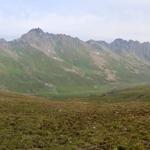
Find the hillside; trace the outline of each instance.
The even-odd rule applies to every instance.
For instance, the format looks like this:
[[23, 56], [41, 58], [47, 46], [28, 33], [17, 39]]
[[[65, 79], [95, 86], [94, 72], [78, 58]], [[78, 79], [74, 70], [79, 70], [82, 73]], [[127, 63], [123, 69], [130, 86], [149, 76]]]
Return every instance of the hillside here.
[[100, 95], [90, 96], [89, 97], [77, 98], [81, 101], [86, 101], [93, 100], [95, 102], [111, 102], [109, 103], [115, 102], [113, 103], [120, 102], [149, 102], [150, 100], [150, 86], [148, 85], [143, 85], [145, 86], [140, 86], [132, 87], [124, 89], [120, 89], [112, 90], [108, 92], [104, 93]]
[[119, 39], [116, 40], [111, 43], [107, 43], [102, 41], [91, 41], [85, 42], [77, 38], [62, 34], [53, 34], [47, 33], [38, 28], [31, 30], [27, 33], [23, 35], [18, 39], [9, 42], [2, 39], [0, 41], [0, 89], [5, 90], [18, 92], [50, 97], [55, 97], [86, 96], [103, 93], [113, 89], [127, 87], [137, 85], [150, 83], [150, 61], [149, 57], [150, 51], [150, 43], [142, 43], [135, 41], [126, 41]]
[[[148, 91], [150, 88], [147, 87], [147, 91], [141, 87], [136, 90], [129, 89], [131, 93], [142, 91], [144, 95], [142, 99], [140, 97], [140, 101], [128, 101], [132, 98], [129, 96], [123, 100], [116, 102], [109, 95], [109, 103], [104, 102], [99, 96], [99, 98], [99, 102], [89, 102], [92, 101], [98, 100], [98, 99], [92, 98], [86, 99], [86, 102], [82, 101], [78, 99], [67, 102], [45, 100], [41, 98], [34, 97], [25, 95], [20, 95], [12, 93], [6, 92], [0, 92], [0, 144], [0, 149], [19, 149], [23, 150], [30, 149], [36, 149], [40, 150], [51, 149], [66, 150], [77, 149], [86, 150], [117, 149], [146, 150], [150, 149], [150, 138], [149, 134], [150, 114], [150, 103], [145, 101], [144, 96], [149, 96]], [[127, 91], [125, 90], [123, 93]]]

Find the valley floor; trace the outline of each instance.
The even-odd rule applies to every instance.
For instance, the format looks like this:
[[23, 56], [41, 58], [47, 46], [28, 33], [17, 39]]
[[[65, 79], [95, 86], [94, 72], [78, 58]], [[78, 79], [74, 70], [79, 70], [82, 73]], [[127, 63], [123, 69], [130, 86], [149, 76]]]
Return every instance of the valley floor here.
[[22, 150], [80, 150], [123, 150], [127, 149], [134, 150], [150, 150], [150, 102], [117, 102], [113, 103], [95, 102], [82, 102], [78, 101], [66, 102], [50, 101], [28, 96], [21, 96], [14, 94], [10, 94], [1, 92], [0, 95], [0, 150], [13, 150], [17, 149]]

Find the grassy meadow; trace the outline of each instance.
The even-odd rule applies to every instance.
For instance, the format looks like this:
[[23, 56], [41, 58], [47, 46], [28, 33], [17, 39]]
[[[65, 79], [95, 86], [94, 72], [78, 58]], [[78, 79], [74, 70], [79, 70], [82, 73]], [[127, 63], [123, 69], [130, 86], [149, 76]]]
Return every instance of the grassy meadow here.
[[[140, 88], [129, 89], [116, 92], [112, 92], [98, 97], [79, 98], [65, 101], [48, 100], [31, 96], [14, 94], [15, 93], [4, 92], [0, 92], [0, 149], [3, 150], [150, 150], [150, 104], [149, 87], [138, 87]], [[138, 101], [138, 95], [136, 91], [141, 95]], [[137, 95], [135, 98], [134, 94]]]

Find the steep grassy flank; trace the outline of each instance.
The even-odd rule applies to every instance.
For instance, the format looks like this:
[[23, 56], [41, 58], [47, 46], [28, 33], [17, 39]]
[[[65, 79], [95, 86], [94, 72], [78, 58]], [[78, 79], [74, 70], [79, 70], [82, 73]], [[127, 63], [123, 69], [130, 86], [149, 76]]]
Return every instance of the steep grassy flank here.
[[23, 93], [31, 94], [36, 96], [64, 98], [65, 97], [79, 97], [100, 94], [107, 92], [115, 88], [126, 87], [148, 83], [150, 83], [150, 43], [141, 43], [132, 41], [116, 40], [110, 44], [102, 41], [93, 41], [85, 42], [77, 38], [62, 34], [50, 34], [41, 30], [38, 27], [37, 29], [33, 29], [16, 40], [10, 41], [0, 40], [0, 89]]
[[120, 90], [115, 91], [115, 90], [108, 93], [101, 95], [103, 96], [98, 97], [98, 99], [105, 101], [112, 101], [110, 102], [115, 101], [113, 102], [120, 101], [150, 101], [150, 86], [136, 86], [138, 87], [131, 88]]
[[117, 149], [146, 150], [150, 150], [150, 137], [149, 133], [150, 127], [150, 102], [130, 102], [106, 103], [74, 102], [76, 101], [68, 102], [60, 102], [44, 100], [39, 98], [28, 96], [21, 96], [16, 94], [0, 92], [0, 149], [4, 150], [13, 149], [13, 150], [18, 149], [25, 150], [29, 149], [48, 150], [72, 150], [76, 149], [85, 150], [102, 150], [100, 149], [109, 150]]

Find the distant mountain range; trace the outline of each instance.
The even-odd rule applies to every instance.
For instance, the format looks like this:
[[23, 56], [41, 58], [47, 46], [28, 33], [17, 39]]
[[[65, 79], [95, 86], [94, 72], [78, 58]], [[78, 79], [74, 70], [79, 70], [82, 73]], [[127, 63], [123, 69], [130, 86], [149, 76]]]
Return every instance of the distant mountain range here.
[[150, 83], [150, 42], [141, 43], [137, 41], [117, 39], [110, 43], [103, 41], [96, 41], [92, 40], [85, 42], [77, 38], [75, 38], [62, 34], [52, 34], [43, 32], [40, 28], [30, 30], [28, 33], [23, 35], [18, 39], [9, 42], [2, 39], [0, 41], [0, 89], [43, 96], [75, 96], [88, 95], [100, 93], [116, 88], [126, 87], [130, 86]]

